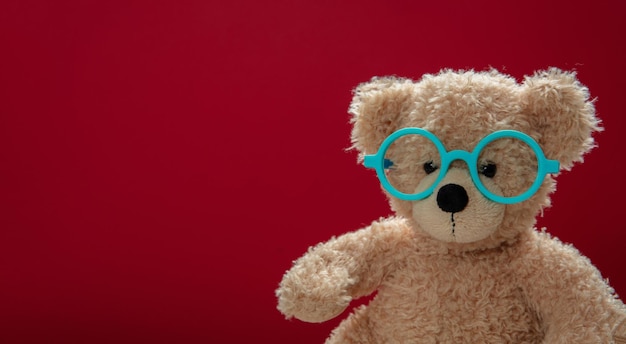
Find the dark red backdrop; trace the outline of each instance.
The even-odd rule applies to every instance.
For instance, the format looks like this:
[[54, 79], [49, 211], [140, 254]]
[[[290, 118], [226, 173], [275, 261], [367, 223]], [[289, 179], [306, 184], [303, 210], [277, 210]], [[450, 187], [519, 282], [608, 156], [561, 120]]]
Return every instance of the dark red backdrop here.
[[232, 1], [3, 1], [0, 13], [0, 343], [265, 343], [321, 343], [340, 319], [319, 325], [284, 320], [275, 309], [274, 291], [285, 269], [311, 245], [365, 224], [390, 212], [373, 174], [356, 164], [355, 153], [343, 151], [349, 144], [348, 106], [353, 86], [375, 75], [393, 74], [416, 78], [444, 67], [484, 69], [492, 65], [517, 77], [551, 66], [577, 70], [580, 80], [589, 86], [607, 130], [596, 137], [600, 147], [571, 172], [561, 175], [553, 206], [539, 223], [589, 256], [619, 292], [626, 295], [624, 196], [626, 189], [623, 173], [625, 68], [624, 2], [548, 2], [458, 1], [454, 2], [394, 1], [377, 3], [370, 1]]

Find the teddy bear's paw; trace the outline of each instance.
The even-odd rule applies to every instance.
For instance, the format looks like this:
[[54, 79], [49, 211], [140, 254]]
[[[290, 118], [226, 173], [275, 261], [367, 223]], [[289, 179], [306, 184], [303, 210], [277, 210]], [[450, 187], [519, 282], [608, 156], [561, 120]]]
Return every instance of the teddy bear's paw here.
[[352, 299], [348, 292], [348, 286], [353, 283], [344, 269], [335, 269], [338, 270], [332, 273], [327, 271], [320, 273], [308, 274], [295, 268], [285, 274], [279, 288], [276, 292], [278, 299], [278, 310], [288, 318], [294, 317], [303, 321], [315, 323], [322, 322], [333, 318], [342, 313], [347, 307]]

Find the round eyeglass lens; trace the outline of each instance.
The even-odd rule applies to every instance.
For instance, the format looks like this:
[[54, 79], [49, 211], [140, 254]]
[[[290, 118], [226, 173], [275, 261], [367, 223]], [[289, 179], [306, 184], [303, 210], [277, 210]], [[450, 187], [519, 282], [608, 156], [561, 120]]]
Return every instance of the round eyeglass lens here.
[[416, 134], [407, 134], [399, 137], [390, 144], [385, 152], [384, 158], [385, 164], [385, 177], [391, 186], [396, 190], [405, 194], [416, 194], [428, 188], [435, 181], [440, 169], [440, 160], [439, 153], [434, 143], [429, 139], [422, 135]]
[[533, 149], [526, 143], [520, 139], [509, 137], [504, 137], [495, 140], [486, 145], [480, 153], [477, 163], [477, 169], [480, 180], [483, 186], [494, 195], [506, 197], [515, 197], [521, 195], [530, 189], [537, 179], [538, 169], [538, 162], [537, 157]]

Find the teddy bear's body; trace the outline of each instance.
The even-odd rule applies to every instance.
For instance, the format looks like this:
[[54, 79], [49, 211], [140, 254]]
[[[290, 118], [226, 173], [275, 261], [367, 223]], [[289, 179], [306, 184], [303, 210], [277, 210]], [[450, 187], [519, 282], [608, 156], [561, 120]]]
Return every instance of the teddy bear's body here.
[[[597, 270], [586, 260], [580, 260], [577, 251], [554, 240], [546, 234], [530, 230], [522, 235], [518, 242], [484, 251], [470, 252], [451, 252], [428, 237], [417, 235], [403, 219], [393, 218], [379, 221], [364, 229], [335, 239], [312, 250], [309, 257], [316, 255], [323, 257], [328, 251], [343, 252], [347, 257], [341, 261], [355, 263], [341, 266], [352, 270], [349, 274], [359, 280], [350, 292], [353, 297], [368, 294], [377, 289], [377, 295], [369, 304], [358, 309], [336, 329], [328, 343], [540, 343], [544, 342], [581, 343], [609, 343], [612, 330], [623, 317], [620, 302], [606, 293], [606, 287]], [[547, 309], [552, 305], [566, 304], [561, 313], [538, 312]], [[571, 327], [571, 323], [578, 322], [591, 326]], [[599, 320], [605, 327], [592, 331]], [[331, 318], [337, 310], [329, 309], [326, 317]], [[547, 321], [554, 325], [549, 328], [543, 324]], [[319, 275], [310, 275], [311, 279], [317, 280]], [[531, 271], [544, 271], [536, 276]]]
[[[380, 159], [379, 179], [391, 182], [384, 186], [396, 215], [313, 247], [286, 273], [277, 292], [281, 312], [305, 321], [321, 322], [339, 315], [353, 299], [378, 292], [369, 305], [358, 307], [333, 333], [326, 343], [620, 343], [626, 336], [626, 309], [590, 261], [573, 248], [534, 228], [535, 216], [549, 204], [549, 193], [554, 190], [554, 178], [541, 175], [545, 166], [568, 168], [593, 146], [591, 132], [599, 129], [587, 91], [572, 75], [555, 69], [529, 77], [521, 86], [511, 78], [493, 71], [480, 73], [445, 71], [435, 76], [426, 75], [420, 82], [394, 78], [376, 78], [357, 89], [351, 110], [354, 116], [353, 143], [366, 159]], [[533, 137], [524, 142], [509, 137], [481, 146], [483, 138], [496, 131], [511, 135], [509, 129]], [[385, 138], [393, 137], [401, 128], [413, 128], [411, 139], [386, 149]], [[430, 134], [446, 148], [434, 148], [425, 143]], [[515, 198], [534, 181], [537, 189], [521, 198]], [[469, 153], [479, 144], [480, 156]], [[387, 149], [384, 160], [375, 152]], [[457, 160], [449, 161], [442, 157], [447, 154]]]

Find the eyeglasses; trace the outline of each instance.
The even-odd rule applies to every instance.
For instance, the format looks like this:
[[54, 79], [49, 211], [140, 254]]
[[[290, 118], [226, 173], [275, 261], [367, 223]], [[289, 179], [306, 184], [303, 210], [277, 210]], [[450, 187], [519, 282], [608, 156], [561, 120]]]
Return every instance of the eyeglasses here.
[[[538, 143], [526, 134], [513, 130], [501, 130], [492, 133], [480, 140], [472, 152], [460, 150], [447, 151], [442, 142], [432, 133], [422, 128], [408, 127], [394, 132], [383, 141], [377, 153], [372, 155], [366, 155], [363, 162], [365, 167], [375, 169], [377, 176], [385, 190], [398, 199], [410, 201], [420, 200], [430, 196], [446, 174], [451, 163], [456, 160], [462, 160], [467, 164], [471, 178], [477, 188], [484, 196], [492, 201], [504, 204], [518, 203], [526, 200], [536, 193], [547, 174], [559, 172], [559, 161], [547, 159]], [[505, 144], [510, 144], [515, 141], [517, 149], [514, 153], [522, 157], [530, 157], [536, 161], [525, 168], [524, 174], [519, 180], [528, 180], [527, 184], [519, 185], [519, 192], [513, 195], [501, 195], [494, 183], [486, 180], [494, 177], [496, 170], [507, 166], [500, 166], [490, 161], [489, 156], [490, 152]], [[440, 159], [440, 166], [436, 166], [435, 159], [429, 159], [425, 156], [422, 166], [405, 158], [394, 156], [392, 147], [401, 146], [403, 150], [414, 149], [417, 155], [420, 151], [438, 152], [438, 156], [433, 156]], [[409, 181], [415, 173], [420, 173], [420, 167], [428, 174], [439, 173], [434, 177], [427, 178], [433, 182], [416, 190]], [[423, 149], [425, 145], [429, 145], [435, 149]], [[528, 173], [534, 173], [534, 177]]]

